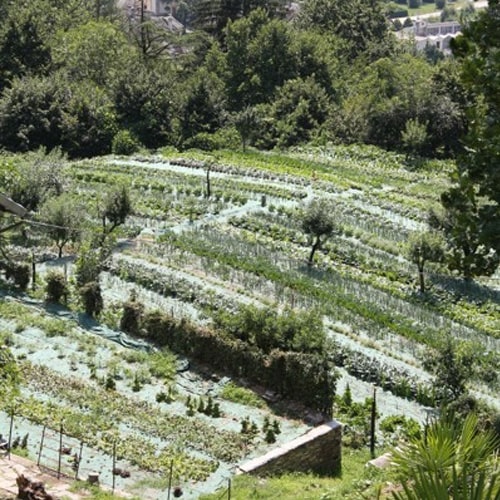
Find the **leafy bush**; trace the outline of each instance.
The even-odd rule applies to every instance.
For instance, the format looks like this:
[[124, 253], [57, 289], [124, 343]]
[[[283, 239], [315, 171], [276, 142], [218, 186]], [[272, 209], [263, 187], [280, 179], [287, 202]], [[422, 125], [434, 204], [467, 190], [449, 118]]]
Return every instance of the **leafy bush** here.
[[103, 306], [103, 302], [100, 284], [97, 282], [89, 282], [82, 286], [79, 291], [82, 302], [86, 313], [91, 316], [98, 316], [102, 312]]
[[130, 155], [136, 152], [141, 148], [141, 144], [131, 132], [127, 130], [120, 130], [114, 137], [112, 143], [112, 153], [119, 155]]
[[318, 354], [280, 351], [276, 349], [267, 354], [257, 347], [239, 339], [229, 338], [225, 335], [190, 323], [184, 319], [177, 321], [169, 316], [158, 311], [145, 312], [142, 333], [159, 344], [170, 348], [226, 372], [245, 377], [250, 381], [261, 384], [281, 394], [330, 415], [335, 389], [336, 374], [325, 356]]
[[56, 271], [50, 271], [46, 276], [46, 301], [51, 302], [59, 303], [63, 298], [65, 303], [66, 302], [69, 292], [68, 286], [65, 277], [63, 273]]
[[392, 415], [382, 420], [379, 424], [380, 431], [393, 435], [396, 433], [397, 437], [402, 437], [406, 439], [419, 439], [421, 435], [421, 428], [418, 422], [412, 418], [406, 417], [403, 415]]
[[123, 304], [123, 311], [122, 316], [120, 322], [120, 329], [126, 332], [134, 335], [138, 334], [141, 326], [141, 322], [144, 309], [143, 304], [137, 301], [135, 295], [131, 294], [130, 300]]
[[233, 402], [248, 406], [254, 406], [252, 407], [262, 408], [266, 406], [264, 400], [258, 396], [251, 390], [243, 387], [238, 386], [232, 382], [228, 382], [230, 383], [225, 384], [220, 394], [222, 398]]
[[6, 279], [10, 280], [11, 279], [17, 287], [23, 291], [27, 289], [30, 279], [31, 274], [29, 265], [24, 263], [10, 262], [6, 265], [5, 273]]

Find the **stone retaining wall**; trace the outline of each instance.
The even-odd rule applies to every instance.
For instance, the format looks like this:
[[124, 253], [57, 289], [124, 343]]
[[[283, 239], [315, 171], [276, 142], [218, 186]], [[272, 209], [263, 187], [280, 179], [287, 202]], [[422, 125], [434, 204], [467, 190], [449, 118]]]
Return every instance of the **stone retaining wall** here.
[[303, 435], [273, 450], [265, 455], [252, 460], [239, 467], [239, 473], [246, 473], [258, 475], [275, 475], [287, 472], [313, 472], [323, 475], [338, 472], [341, 467], [341, 441], [342, 431], [341, 426], [337, 421], [332, 421], [315, 428]]

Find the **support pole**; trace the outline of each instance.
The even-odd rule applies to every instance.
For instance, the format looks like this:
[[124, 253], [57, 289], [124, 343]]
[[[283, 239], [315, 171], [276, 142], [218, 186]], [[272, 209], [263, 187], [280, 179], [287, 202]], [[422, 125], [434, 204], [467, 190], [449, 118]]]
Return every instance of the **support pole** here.
[[173, 460], [171, 460], [169, 474], [168, 489], [167, 500], [170, 500], [171, 492], [172, 481], [173, 469]]
[[11, 455], [12, 439], [13, 429], [14, 415], [15, 411], [13, 407], [11, 410], [11, 415], [9, 432], [8, 453], [8, 458], [10, 461]]
[[114, 495], [115, 487], [115, 480], [116, 474], [115, 476], [116, 464], [116, 441], [114, 441], [113, 444], [113, 449], [112, 468], [112, 492]]
[[228, 500], [231, 500], [231, 478], [229, 478], [228, 481]]
[[371, 411], [371, 415], [370, 438], [370, 450], [371, 458], [374, 459], [375, 457], [375, 434], [376, 412], [376, 386], [373, 389], [373, 395]]
[[41, 438], [39, 451], [38, 455], [37, 466], [39, 467], [41, 462], [41, 458], [44, 442], [45, 433], [46, 429], [46, 425], [45, 423], [42, 430], [42, 434]]
[[35, 291], [36, 289], [36, 266], [35, 255], [33, 251], [32, 254], [32, 290]]
[[76, 465], [75, 476], [75, 480], [78, 479], [79, 469], [82, 458], [83, 448], [84, 445], [83, 440], [80, 444], [80, 448], [78, 456], [78, 460]]
[[59, 448], [58, 463], [57, 478], [60, 479], [61, 471], [62, 454], [63, 438], [63, 421], [61, 421], [60, 426]]

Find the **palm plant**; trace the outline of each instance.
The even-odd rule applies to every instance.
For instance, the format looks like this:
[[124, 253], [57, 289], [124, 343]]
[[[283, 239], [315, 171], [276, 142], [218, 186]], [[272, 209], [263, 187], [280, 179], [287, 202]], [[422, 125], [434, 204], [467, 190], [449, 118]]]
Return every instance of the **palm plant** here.
[[395, 500], [420, 500], [424, 499], [441, 500], [500, 500], [500, 465], [496, 451], [498, 444], [493, 433], [479, 429], [477, 415], [469, 414], [463, 422], [459, 422], [450, 416], [446, 416], [430, 425], [425, 437], [413, 440], [403, 448], [396, 451], [394, 455], [394, 461], [398, 465], [401, 475], [403, 491], [392, 493]]

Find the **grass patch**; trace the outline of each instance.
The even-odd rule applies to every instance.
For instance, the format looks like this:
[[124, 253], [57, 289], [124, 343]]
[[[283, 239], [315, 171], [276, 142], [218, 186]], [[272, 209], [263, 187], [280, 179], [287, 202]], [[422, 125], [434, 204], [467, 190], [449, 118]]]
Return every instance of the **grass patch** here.
[[[260, 478], [248, 475], [235, 476], [232, 486], [231, 496], [232, 500], [265, 499], [295, 500], [299, 498], [303, 500], [351, 500], [385, 498], [383, 490], [387, 482], [394, 473], [390, 471], [377, 469], [373, 467], [366, 467], [366, 463], [370, 460], [368, 451], [344, 449], [342, 460], [342, 471], [340, 475], [335, 477], [319, 477], [313, 474], [286, 474], [280, 477]], [[222, 489], [212, 494], [203, 496], [199, 500], [215, 500], [221, 498]], [[382, 495], [378, 496], [380, 491]]]
[[176, 358], [171, 352], [167, 350], [162, 350], [164, 351], [154, 353], [150, 355], [149, 364], [149, 368], [151, 375], [160, 379], [168, 380], [172, 380], [174, 378], [176, 371]]
[[221, 398], [237, 403], [258, 408], [265, 408], [266, 406], [265, 401], [252, 391], [246, 388], [238, 386], [232, 382], [228, 382], [223, 388], [220, 394]]
[[[110, 500], [118, 498], [124, 498], [121, 496], [115, 495], [108, 491], [101, 490], [99, 486], [91, 485], [87, 482], [81, 481], [76, 481], [71, 484], [70, 491], [74, 493], [85, 495], [86, 500]], [[133, 497], [127, 496], [128, 500], [140, 500], [140, 497]], [[66, 498], [68, 497], [63, 497], [63, 500]]]

